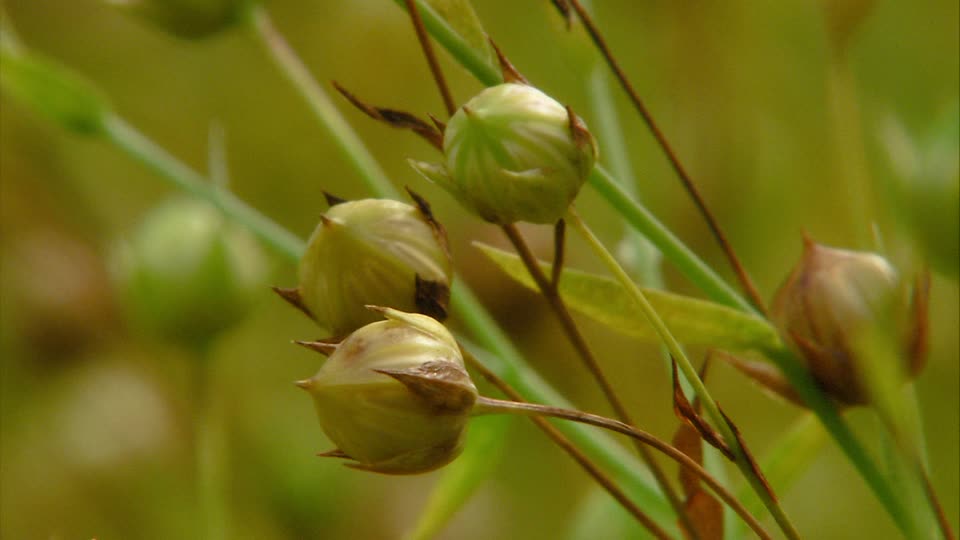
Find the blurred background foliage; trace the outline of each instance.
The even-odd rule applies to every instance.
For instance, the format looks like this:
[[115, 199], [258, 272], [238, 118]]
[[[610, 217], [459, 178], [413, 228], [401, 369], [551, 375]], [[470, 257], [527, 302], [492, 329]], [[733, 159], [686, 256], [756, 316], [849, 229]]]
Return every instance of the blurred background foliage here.
[[[111, 282], [107, 255], [120, 239], [129, 236], [147, 211], [172, 194], [170, 188], [110, 145], [71, 134], [6, 97], [0, 98], [0, 258], [0, 356], [2, 364], [0, 535], [5, 538], [180, 538], [196, 536], [191, 424], [193, 355], [128, 323]], [[889, 256], [907, 273], [918, 267], [916, 250], [888, 189], [896, 172], [885, 153], [881, 131], [886, 119], [896, 118], [908, 132], [924, 132], [958, 97], [958, 3], [950, 0], [877, 1], [856, 31], [827, 30], [822, 2], [610, 1], [596, 2], [597, 20], [768, 299], [800, 255], [802, 230], [825, 244], [865, 249], [875, 247], [865, 216], [875, 218]], [[27, 46], [82, 73], [101, 88], [121, 114], [191, 166], [206, 171], [209, 126], [217, 122], [225, 132], [231, 187], [239, 196], [304, 238], [324, 208], [323, 189], [349, 199], [366, 195], [346, 162], [242, 27], [201, 40], [183, 40], [161, 33], [94, 0], [4, 0], [6, 14]], [[310, 322], [262, 288], [251, 314], [212, 344], [212, 391], [225, 423], [229, 538], [397, 538], [414, 524], [437, 474], [406, 478], [358, 473], [313, 456], [327, 447], [308, 398], [290, 384], [316, 371], [320, 357], [289, 345], [291, 339], [319, 337]], [[405, 14], [388, 0], [275, 0], [267, 5], [277, 24], [322, 83], [334, 79], [372, 103], [437, 115], [443, 110]], [[409, 170], [404, 158], [436, 159], [433, 150], [414, 137], [376, 125], [340, 101], [336, 102], [397, 185], [409, 185], [433, 202], [437, 216], [447, 226], [457, 267], [543, 376], [586, 410], [608, 411], [541, 301], [505, 278], [469, 244], [474, 239], [503, 244], [497, 230], [467, 215], [450, 197]], [[587, 476], [527, 423], [517, 422], [492, 477], [444, 532], [443, 538], [563, 538], [576, 533], [573, 521], [595, 493]], [[529, 79], [591, 121], [585, 73], [596, 59], [579, 27], [569, 34], [549, 3], [481, 0], [475, 6], [487, 30]], [[958, 285], [950, 273], [933, 275], [930, 363], [917, 382], [935, 486], [956, 529], [959, 504]], [[786, 508], [807, 538], [896, 538], [894, 525], [838, 450], [829, 444], [791, 492], [782, 494]], [[668, 382], [656, 347], [642, 346], [583, 319], [584, 329], [639, 424], [667, 439], [675, 427]], [[652, 210], [711, 264], [729, 276], [722, 258], [641, 122], [618, 92], [617, 104], [642, 196]], [[717, 366], [708, 384], [760, 455], [798, 415], [798, 409], [773, 400], [727, 366]], [[587, 188], [577, 204], [611, 244], [622, 231], [614, 214]], [[456, 97], [463, 101], [480, 87], [445, 55], [442, 59]], [[869, 412], [857, 410], [849, 418], [868, 439], [879, 428]], [[569, 262], [576, 267], [598, 269], [585, 247], [573, 242]], [[524, 228], [541, 254], [549, 254], [549, 229]], [[279, 285], [294, 284], [293, 267], [275, 260], [272, 280]], [[696, 291], [665, 264], [668, 287], [693, 295]]]

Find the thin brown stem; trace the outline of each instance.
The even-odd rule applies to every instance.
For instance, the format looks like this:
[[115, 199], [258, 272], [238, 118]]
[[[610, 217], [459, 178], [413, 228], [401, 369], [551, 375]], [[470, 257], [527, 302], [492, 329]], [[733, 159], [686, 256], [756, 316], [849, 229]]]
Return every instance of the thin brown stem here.
[[675, 172], [706, 222], [716, 240], [720, 245], [744, 290], [759, 311], [766, 313], [765, 305], [751, 278], [742, 264], [719, 224], [709, 209], [696, 186], [646, 106], [630, 82], [588, 13], [578, 0], [567, 0], [573, 7], [595, 45], [603, 56], [669, 161]]
[[501, 413], [548, 416], [596, 426], [626, 435], [659, 451], [698, 476], [717, 496], [731, 507], [752, 529], [762, 539], [772, 538], [757, 521], [723, 485], [692, 459], [681, 451], [651, 434], [616, 420], [584, 412], [531, 403], [499, 400], [480, 396], [477, 401], [475, 407], [477, 414], [492, 413]]
[[[531, 416], [530, 419], [556, 444], [569, 455], [611, 495], [620, 504], [644, 526], [655, 537], [663, 539], [670, 539], [669, 535], [633, 502], [629, 498], [614, 481], [577, 448], [573, 443], [548, 421], [538, 416]], [[515, 402], [524, 403], [523, 397], [503, 380], [490, 370], [466, 350], [462, 349], [466, 363], [507, 396]]]
[[929, 476], [922, 464], [918, 464], [919, 474], [922, 478], [924, 491], [930, 505], [936, 517], [942, 535], [945, 540], [954, 540], [955, 537], [944, 510], [935, 491]]
[[563, 219], [559, 219], [555, 225], [554, 232], [554, 254], [551, 279], [551, 287], [558, 295], [558, 289], [565, 256], [565, 239], [566, 223]]
[[416, 6], [415, 0], [405, 0], [406, 6], [422, 49], [428, 63], [436, 84], [440, 92], [448, 114], [452, 116], [456, 110], [456, 106], [437, 59], [420, 14]]
[[[617, 417], [627, 424], [633, 424], [632, 419], [603, 372], [582, 334], [581, 334], [557, 288], [546, 277], [519, 231], [514, 224], [500, 226], [513, 245], [527, 269], [555, 314], [568, 338], [589, 371], [598, 384]], [[696, 529], [690, 521], [683, 503], [671, 485], [663, 469], [655, 460], [647, 447], [635, 440], [638, 453], [650, 470], [659, 486], [669, 501], [684, 528], [693, 538], [697, 538]]]

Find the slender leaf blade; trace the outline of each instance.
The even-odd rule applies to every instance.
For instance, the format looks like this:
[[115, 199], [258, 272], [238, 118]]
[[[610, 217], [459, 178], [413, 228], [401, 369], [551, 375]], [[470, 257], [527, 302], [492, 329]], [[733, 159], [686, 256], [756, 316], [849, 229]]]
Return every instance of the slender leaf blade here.
[[[644, 293], [678, 340], [691, 345], [704, 345], [731, 350], [763, 349], [777, 346], [779, 339], [775, 330], [769, 323], [760, 318], [719, 304], [659, 290], [645, 289]], [[563, 270], [560, 285], [560, 293], [569, 306], [580, 313], [624, 334], [655, 343], [659, 342], [658, 335], [621, 285], [613, 279], [569, 268]], [[475, 243], [487, 256], [512, 278], [530, 289], [537, 288], [518, 255], [481, 243]], [[549, 276], [551, 265], [540, 261], [541, 266]]]

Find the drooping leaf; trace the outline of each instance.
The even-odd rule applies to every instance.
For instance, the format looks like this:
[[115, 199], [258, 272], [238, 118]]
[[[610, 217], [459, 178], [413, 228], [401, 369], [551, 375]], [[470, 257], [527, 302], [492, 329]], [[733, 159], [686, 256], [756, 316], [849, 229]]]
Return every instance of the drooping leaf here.
[[[706, 345], [731, 350], [762, 349], [776, 347], [779, 341], [775, 329], [762, 319], [715, 303], [658, 290], [644, 289], [644, 293], [672, 333], [681, 342], [692, 345]], [[659, 341], [658, 335], [631, 298], [619, 283], [610, 278], [568, 268], [563, 270], [559, 288], [561, 295], [571, 308], [622, 333], [647, 341]], [[475, 243], [486, 255], [511, 277], [527, 287], [536, 290], [535, 284], [518, 256], [483, 243]], [[551, 264], [540, 261], [540, 265], [548, 276], [551, 272]]]

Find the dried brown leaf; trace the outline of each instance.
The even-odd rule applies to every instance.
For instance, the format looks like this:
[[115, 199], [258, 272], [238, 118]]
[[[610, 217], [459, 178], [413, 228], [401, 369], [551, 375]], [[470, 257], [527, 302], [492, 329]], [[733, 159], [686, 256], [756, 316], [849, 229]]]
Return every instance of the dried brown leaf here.
[[439, 150], [443, 150], [443, 134], [432, 124], [423, 120], [408, 112], [374, 106], [365, 103], [334, 81], [333, 85], [349, 102], [373, 119], [386, 123], [393, 127], [413, 131]]
[[[699, 490], [686, 500], [685, 510], [696, 530], [700, 540], [723, 540], [723, 505], [711, 494], [703, 490]], [[689, 538], [688, 532], [684, 531], [685, 537]]]

